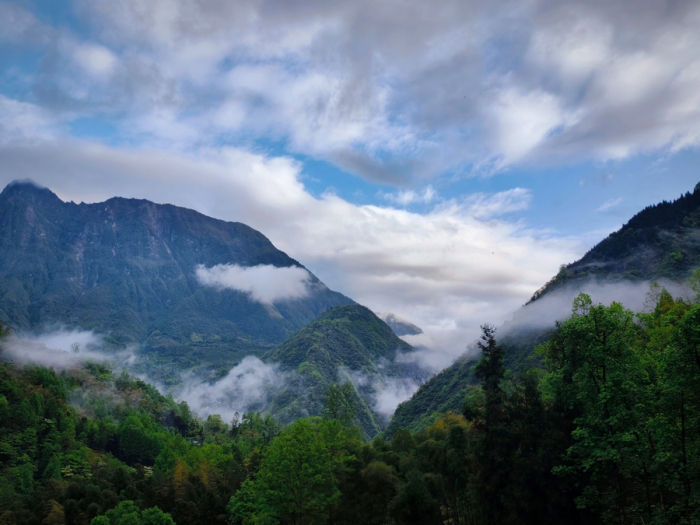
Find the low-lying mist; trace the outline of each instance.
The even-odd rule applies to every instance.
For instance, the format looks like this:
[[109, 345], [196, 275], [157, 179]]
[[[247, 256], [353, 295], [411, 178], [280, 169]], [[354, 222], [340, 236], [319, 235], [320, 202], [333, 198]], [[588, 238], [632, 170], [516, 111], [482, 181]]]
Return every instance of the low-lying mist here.
[[20, 332], [11, 334], [2, 341], [1, 348], [4, 358], [14, 362], [21, 366], [32, 365], [40, 365], [60, 370], [76, 367], [87, 361], [105, 362], [116, 367], [130, 367], [136, 362], [136, 355], [133, 347], [122, 350], [107, 349], [102, 336], [92, 331], [84, 331], [59, 327], [45, 330], [34, 333]]
[[387, 422], [393, 414], [398, 404], [410, 398], [418, 389], [422, 382], [428, 379], [432, 372], [422, 367], [416, 359], [415, 352], [403, 353], [398, 352], [393, 360], [383, 359], [378, 363], [377, 372], [372, 373], [359, 370], [352, 370], [346, 367], [339, 367], [337, 371], [337, 379], [338, 383], [350, 381], [363, 396], [372, 410]]
[[[578, 281], [548, 293], [536, 300], [523, 306], [515, 311], [503, 322], [497, 325], [496, 340], [511, 337], [517, 338], [519, 333], [553, 329], [556, 322], [565, 320], [571, 316], [573, 299], [580, 293], [588, 294], [594, 303], [608, 305], [614, 302], [620, 303], [626, 308], [636, 312], [649, 311], [655, 303], [654, 294], [663, 287], [675, 297], [689, 298], [692, 294], [688, 286], [681, 283], [665, 280], [653, 281], [600, 281], [592, 278], [586, 281]], [[479, 356], [477, 344], [480, 333], [475, 333], [466, 341], [443, 340], [423, 334], [401, 336], [403, 340], [414, 346], [415, 350], [409, 358], [435, 374], [456, 360], [473, 359]], [[461, 345], [461, 348], [450, 351], [448, 345]], [[492, 320], [482, 319], [479, 324], [491, 324]]]
[[[55, 328], [34, 333], [22, 332], [10, 335], [3, 340], [0, 349], [1, 358], [11, 361], [20, 366], [37, 365], [48, 367], [61, 371], [79, 367], [87, 362], [97, 362], [107, 365], [116, 372], [123, 370], [152, 384], [165, 394], [170, 394], [179, 401], [185, 401], [199, 418], [219, 413], [225, 421], [232, 419], [236, 413], [242, 414], [247, 412], [264, 410], [275, 392], [279, 391], [287, 381], [288, 374], [280, 372], [277, 365], [265, 363], [253, 356], [247, 356], [230, 370], [226, 376], [214, 382], [209, 382], [193, 374], [183, 373], [179, 384], [174, 387], [166, 387], [136, 366], [140, 362], [134, 348], [119, 350], [104, 344], [104, 336], [91, 331], [83, 331], [75, 329]], [[72, 395], [71, 399], [79, 405], [81, 397]]]
[[278, 365], [265, 363], [255, 356], [246, 356], [241, 362], [236, 365], [222, 378], [212, 383], [204, 381], [200, 378], [189, 375], [183, 377], [182, 385], [178, 386], [171, 392], [176, 399], [186, 401], [194, 413], [201, 417], [205, 417], [211, 414], [220, 414], [225, 421], [230, 421], [235, 415], [253, 411], [264, 411], [269, 405], [275, 394], [283, 389], [289, 378], [289, 373], [281, 372]]
[[[154, 377], [144, 374], [136, 347], [121, 349], [105, 344], [103, 336], [94, 332], [60, 327], [33, 333], [21, 332], [9, 335], [1, 342], [0, 356], [21, 366], [41, 365], [61, 370], [77, 367], [87, 361], [105, 363], [117, 371], [124, 370], [158, 387], [160, 391], [188, 404], [194, 413], [201, 417], [219, 413], [226, 422], [232, 420], [237, 414], [268, 409], [276, 396], [298, 379], [294, 372], [283, 372], [276, 363], [267, 363], [252, 355], [247, 356], [229, 370], [225, 376], [213, 382], [192, 373], [182, 373], [178, 385], [166, 387], [157, 383]], [[516, 337], [519, 332], [554, 328], [556, 322], [566, 320], [571, 314], [573, 300], [581, 291], [590, 295], [594, 303], [608, 304], [615, 301], [636, 312], [649, 310], [654, 304], [652, 283], [627, 281], [605, 282], [591, 280], [560, 288], [517, 310], [497, 330], [497, 338]], [[337, 381], [351, 381], [376, 413], [388, 420], [399, 403], [409, 399], [428, 377], [442, 368], [438, 365], [444, 357], [435, 358], [436, 350], [426, 346], [417, 346], [413, 352], [398, 352], [394, 360], [379, 363], [377, 372], [369, 373], [340, 367], [337, 372]], [[673, 282], [658, 282], [675, 297], [687, 297], [691, 294], [687, 287]], [[478, 357], [478, 350], [475, 338], [463, 347], [462, 359]], [[415, 334], [402, 337], [412, 343], [423, 343], [424, 334]]]
[[[553, 328], [555, 323], [566, 319], [571, 316], [573, 300], [580, 293], [585, 293], [590, 296], [594, 304], [603, 304], [608, 305], [614, 302], [620, 303], [626, 308], [636, 312], [647, 311], [654, 306], [654, 283], [650, 281], [602, 281], [591, 279], [582, 283], [578, 282], [553, 291], [515, 311], [511, 317], [499, 329], [500, 334], [504, 334], [524, 328], [533, 329]], [[688, 287], [676, 282], [666, 281], [658, 281], [658, 289], [664, 288], [675, 297], [689, 297], [690, 292]]]

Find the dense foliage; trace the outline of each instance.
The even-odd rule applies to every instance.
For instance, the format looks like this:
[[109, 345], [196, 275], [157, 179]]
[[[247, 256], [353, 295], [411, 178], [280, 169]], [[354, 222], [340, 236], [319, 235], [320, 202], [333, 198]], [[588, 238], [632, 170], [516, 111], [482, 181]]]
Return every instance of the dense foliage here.
[[[226, 523], [225, 508], [228, 500], [257, 463], [260, 450], [280, 431], [275, 421], [255, 414], [247, 415], [230, 427], [215, 415], [202, 422], [194, 419], [186, 405], [161, 396], [153, 387], [124, 375], [114, 377], [108, 369], [97, 365], [58, 374], [49, 369], [34, 367], [19, 370], [6, 363], [0, 366], [0, 523], [58, 523], [81, 524], [107, 512], [105, 518], [96, 518], [95, 524], [122, 523], [121, 515], [132, 515], [132, 511], [122, 505], [118, 511], [108, 512], [121, 502], [129, 501], [139, 509], [157, 507], [167, 512], [179, 523]], [[170, 523], [156, 510], [139, 511], [138, 521], [123, 521], [127, 523]]]
[[277, 393], [270, 404], [269, 412], [282, 422], [290, 422], [302, 417], [319, 416], [323, 413], [328, 389], [339, 383], [347, 383], [344, 395], [355, 408], [355, 421], [366, 437], [373, 437], [385, 427], [386, 422], [373, 409], [372, 402], [376, 387], [388, 378], [397, 377], [409, 377], [417, 381], [427, 378], [427, 373], [414, 364], [395, 358], [413, 351], [412, 347], [396, 336], [389, 327], [370, 310], [360, 305], [350, 305], [331, 308], [266, 356], [266, 360], [279, 364], [281, 370], [293, 372], [281, 392]]
[[505, 370], [503, 353], [491, 327], [483, 327], [482, 358], [474, 372], [481, 384], [470, 387], [461, 412], [440, 415], [423, 431], [395, 430], [390, 441], [363, 442], [346, 396], [349, 387], [334, 387], [327, 392], [324, 417], [301, 419], [283, 429], [271, 419], [251, 413], [226, 425], [217, 415], [199, 422], [184, 404], [162, 396], [152, 387], [97, 365], [61, 373], [34, 366], [20, 370], [7, 363], [0, 366], [0, 523], [136, 524], [257, 523], [419, 524], [554, 523], [700, 523], [700, 304], [672, 298], [666, 291], [656, 289], [656, 306], [651, 312], [636, 315], [616, 303], [596, 306], [583, 294], [576, 299], [571, 318], [557, 326], [552, 338], [539, 349], [545, 367], [514, 377]]

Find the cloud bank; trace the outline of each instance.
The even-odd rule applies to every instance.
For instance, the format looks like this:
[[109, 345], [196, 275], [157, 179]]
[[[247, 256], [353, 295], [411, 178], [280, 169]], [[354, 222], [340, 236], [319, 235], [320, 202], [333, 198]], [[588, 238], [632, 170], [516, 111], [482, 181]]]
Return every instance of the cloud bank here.
[[[387, 421], [391, 418], [398, 404], [410, 398], [418, 389], [421, 381], [407, 375], [390, 375], [383, 372], [371, 374], [358, 370], [352, 370], [345, 367], [340, 367], [337, 372], [338, 383], [350, 381], [367, 400], [372, 409]], [[380, 363], [380, 369], [385, 369], [393, 364], [388, 362]]]
[[[656, 294], [660, 288], [654, 287], [652, 282], [646, 281], [605, 281], [591, 279], [560, 288], [553, 291], [517, 310], [498, 329], [498, 333], [504, 335], [524, 329], [539, 329], [554, 328], [556, 322], [566, 320], [571, 316], [573, 300], [580, 293], [585, 293], [590, 296], [594, 304], [603, 304], [608, 305], [614, 302], [620, 303], [626, 308], [636, 312], [650, 311], [656, 304]], [[667, 290], [675, 297], [690, 298], [690, 290], [682, 284], [662, 280], [657, 284]]]
[[[700, 144], [699, 46], [700, 5], [692, 0], [627, 2], [623, 0], [564, 3], [554, 0], [508, 0], [504, 2], [450, 0], [407, 5], [398, 0], [317, 3], [309, 0], [299, 2], [243, 0], [233, 4], [223, 1], [168, 0], [111, 2], [75, 0], [69, 5], [81, 28], [50, 25], [45, 16], [19, 5], [0, 4], [0, 46], [5, 46], [11, 65], [2, 77], [9, 93], [25, 93], [20, 102], [36, 101], [55, 121], [68, 125], [77, 118], [109, 118], [120, 138], [128, 142], [186, 146], [217, 143], [221, 138], [240, 143], [254, 139], [282, 141], [289, 151], [324, 159], [371, 180], [393, 183], [432, 177], [447, 170], [474, 169], [486, 174], [517, 164], [556, 158], [618, 159], [649, 151], [674, 152]], [[17, 49], [42, 59], [30, 66], [14, 62]], [[405, 193], [403, 201], [417, 198]]]
[[277, 302], [303, 298], [309, 295], [310, 274], [301, 267], [278, 267], [271, 265], [262, 265], [247, 267], [230, 264], [220, 264], [209, 268], [199, 264], [195, 269], [195, 273], [198, 280], [202, 285], [223, 289], [236, 290], [247, 294], [255, 301], [265, 304], [271, 304]]

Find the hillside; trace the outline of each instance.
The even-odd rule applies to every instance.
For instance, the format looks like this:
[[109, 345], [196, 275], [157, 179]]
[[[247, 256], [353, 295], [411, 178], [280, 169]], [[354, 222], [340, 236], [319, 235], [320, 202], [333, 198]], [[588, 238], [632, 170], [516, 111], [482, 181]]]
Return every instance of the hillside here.
[[303, 417], [323, 414], [327, 389], [333, 384], [352, 383], [353, 387], [350, 403], [355, 406], [358, 424], [368, 436], [373, 436], [384, 427], [385, 422], [374, 406], [374, 397], [382, 387], [387, 378], [409, 378], [415, 380], [425, 379], [425, 374], [414, 365], [397, 362], [396, 357], [412, 352], [412, 347], [397, 337], [390, 327], [369, 310], [359, 305], [333, 307], [277, 348], [265, 356], [266, 361], [278, 363], [283, 371], [294, 372], [290, 380], [272, 402], [270, 413], [285, 423]]
[[[566, 296], [574, 296], [592, 283], [605, 284], [651, 281], [658, 279], [679, 282], [685, 281], [700, 264], [700, 184], [691, 192], [672, 202], [665, 202], [646, 208], [631, 219], [620, 229], [596, 245], [579, 260], [562, 268], [554, 278], [535, 293], [532, 299], [518, 312], [513, 321], [500, 328], [496, 335], [505, 353], [504, 360], [506, 368], [518, 373], [537, 361], [531, 353], [535, 346], [547, 340], [554, 329], [554, 317], [548, 325], [537, 319], [538, 325], [527, 326], [539, 316], [536, 310], [542, 305], [546, 311], [545, 300], [554, 297], [555, 292], [566, 290]], [[477, 383], [472, 369], [479, 356], [460, 359], [422, 385], [412, 398], [398, 406], [387, 430], [388, 434], [399, 428], [423, 429], [440, 414], [449, 411], [461, 411], [468, 385]], [[568, 312], [571, 304], [569, 298], [563, 305], [562, 313]]]
[[[387, 435], [391, 435], [396, 429], [403, 428], [415, 430], [424, 429], [441, 415], [450, 411], [462, 413], [465, 397], [469, 386], [479, 384], [473, 369], [479, 358], [465, 356], [423, 383], [412, 397], [398, 406], [387, 428]], [[527, 330], [506, 331], [502, 337], [497, 337], [504, 352], [504, 364], [507, 370], [521, 371], [538, 362], [531, 352], [539, 344], [545, 342], [553, 330], [553, 325], [551, 330]]]
[[[391, 439], [362, 443], [359, 429], [326, 410], [323, 418], [304, 418], [282, 428], [273, 418], [254, 413], [236, 416], [230, 425], [216, 415], [198, 421], [185, 403], [177, 403], [143, 382], [94, 363], [58, 372], [37, 366], [19, 367], [0, 361], [0, 523], [100, 525], [119, 524], [333, 523], [337, 525], [403, 523], [615, 523], [698, 523], [700, 502], [694, 489], [700, 482], [700, 362], [698, 358], [700, 305], [664, 293], [641, 319], [618, 304], [596, 306], [582, 294], [571, 317], [560, 324], [543, 350], [543, 370], [512, 382], [499, 364], [502, 356], [486, 333], [483, 339], [486, 365], [479, 368], [485, 386], [470, 401], [468, 413], [443, 415], [421, 432], [396, 431]], [[371, 320], [359, 307], [335, 309], [326, 319], [333, 321]], [[0, 358], [6, 349], [0, 324]], [[380, 342], [373, 334], [362, 340]], [[381, 344], [369, 347], [382, 352]]]
[[700, 262], [700, 182], [694, 189], [672, 202], [663, 202], [646, 208], [634, 216], [621, 228], [596, 245], [579, 260], [562, 268], [556, 276], [533, 295], [531, 302], [565, 286], [574, 286], [591, 279], [602, 281], [642, 281], [664, 279], [678, 282], [687, 279]]
[[137, 343], [166, 383], [169, 379], [167, 371], [213, 365], [223, 371], [246, 354], [262, 355], [330, 307], [353, 303], [349, 298], [332, 291], [309, 272], [304, 295], [273, 302], [257, 301], [246, 291], [204, 285], [195, 273], [200, 264], [205, 270], [220, 265], [303, 269], [302, 265], [274, 247], [264, 235], [244, 224], [213, 219], [192, 210], [135, 199], [114, 198], [95, 204], [64, 202], [49, 190], [26, 182], [16, 182], [7, 186], [0, 195], [0, 321], [20, 331], [39, 330], [57, 325], [95, 331], [116, 347]]

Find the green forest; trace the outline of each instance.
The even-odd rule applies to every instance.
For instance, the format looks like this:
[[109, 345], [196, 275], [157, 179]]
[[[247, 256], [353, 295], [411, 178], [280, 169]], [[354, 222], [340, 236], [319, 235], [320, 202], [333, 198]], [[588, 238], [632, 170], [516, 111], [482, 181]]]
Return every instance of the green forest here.
[[60, 372], [36, 366], [20, 368], [8, 362], [0, 362], [0, 524], [274, 524], [363, 524], [616, 523], [700, 523], [700, 303], [673, 297], [664, 289], [654, 288], [651, 311], [635, 314], [617, 303], [601, 306], [582, 293], [574, 302], [570, 319], [558, 324], [550, 340], [536, 348], [541, 366], [517, 374], [506, 370], [495, 330], [485, 325], [479, 345], [483, 355], [474, 370], [480, 384], [469, 387], [461, 412], [442, 413], [427, 429], [417, 432], [400, 429], [366, 443], [357, 427], [351, 385], [329, 387], [323, 417], [301, 419], [284, 427], [269, 416], [250, 412], [227, 422], [215, 415], [199, 421], [184, 403], [178, 403], [144, 382], [95, 363]]

